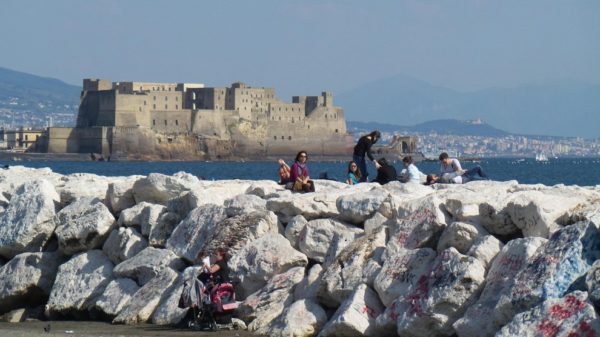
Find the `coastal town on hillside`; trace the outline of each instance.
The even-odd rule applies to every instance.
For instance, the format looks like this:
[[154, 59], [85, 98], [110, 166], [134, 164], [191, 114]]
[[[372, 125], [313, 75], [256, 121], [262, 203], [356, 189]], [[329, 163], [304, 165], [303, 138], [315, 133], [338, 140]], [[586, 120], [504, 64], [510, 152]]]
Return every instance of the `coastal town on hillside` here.
[[[436, 153], [443, 150], [459, 154], [464, 157], [534, 157], [538, 154], [543, 153], [550, 157], [593, 157], [600, 156], [600, 139], [589, 139], [574, 137], [530, 136], [526, 135], [488, 136], [472, 136], [441, 134], [434, 132], [424, 133], [416, 132], [405, 135], [418, 137], [417, 149], [425, 154]], [[70, 126], [75, 125], [77, 116], [77, 105], [63, 105], [59, 107], [52, 105], [52, 101], [36, 103], [36, 107], [31, 106], [31, 102], [25, 103], [14, 97], [9, 99], [0, 100], [0, 124], [4, 126], [0, 131], [0, 150], [25, 150], [33, 143], [24, 136], [31, 134], [41, 134], [45, 128], [53, 126]], [[383, 141], [388, 142], [393, 138], [394, 132], [383, 132]], [[359, 137], [364, 130], [349, 130], [355, 138]], [[38, 111], [45, 110], [43, 115]]]

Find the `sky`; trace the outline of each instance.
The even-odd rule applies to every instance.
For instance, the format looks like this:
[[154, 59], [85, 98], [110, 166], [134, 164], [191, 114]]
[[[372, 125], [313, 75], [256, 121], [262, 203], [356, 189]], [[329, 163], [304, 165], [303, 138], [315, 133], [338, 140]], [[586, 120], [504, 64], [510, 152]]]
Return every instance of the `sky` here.
[[420, 0], [379, 1], [329, 0], [202, 1], [122, 0], [87, 1], [73, 0], [2, 0], [0, 4], [0, 66], [33, 74], [57, 78], [69, 83], [80, 85], [83, 78], [93, 77], [121, 81], [199, 82], [211, 86], [224, 86], [238, 80], [254, 86], [275, 87], [279, 97], [288, 100], [293, 95], [315, 95], [324, 90], [341, 93], [371, 81], [400, 74], [461, 91], [470, 91], [493, 87], [510, 87], [556, 79], [570, 79], [600, 84], [600, 1], [508, 0], [462, 0], [442, 1]]

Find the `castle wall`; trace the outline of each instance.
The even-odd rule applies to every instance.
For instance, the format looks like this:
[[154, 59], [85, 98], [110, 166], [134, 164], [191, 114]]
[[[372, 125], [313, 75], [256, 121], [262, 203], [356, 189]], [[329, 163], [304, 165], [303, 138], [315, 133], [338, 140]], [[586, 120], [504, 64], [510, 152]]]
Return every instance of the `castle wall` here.
[[105, 127], [79, 128], [50, 127], [48, 130], [48, 153], [103, 153], [105, 154], [110, 153], [109, 142], [108, 143], [111, 128]]

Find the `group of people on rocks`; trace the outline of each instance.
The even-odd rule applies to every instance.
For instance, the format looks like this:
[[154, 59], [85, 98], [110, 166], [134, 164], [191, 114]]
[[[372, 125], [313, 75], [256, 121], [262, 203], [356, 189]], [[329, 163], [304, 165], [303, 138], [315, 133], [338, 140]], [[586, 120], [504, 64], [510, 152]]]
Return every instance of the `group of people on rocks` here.
[[[381, 137], [381, 133], [376, 130], [359, 138], [354, 148], [353, 160], [348, 163], [346, 179], [346, 184], [353, 185], [364, 182], [376, 182], [383, 185], [396, 180], [407, 183], [419, 183], [425, 175], [416, 167], [411, 156], [404, 157], [402, 161], [404, 168], [399, 176], [395, 167], [384, 158], [375, 159], [372, 152], [371, 148]], [[429, 185], [440, 183], [452, 183], [461, 184], [475, 180], [488, 180], [487, 176], [479, 166], [467, 170], [463, 169], [458, 159], [449, 157], [448, 153], [444, 152], [439, 155], [440, 167], [440, 173], [427, 175], [424, 184]], [[309, 154], [305, 151], [300, 151], [296, 156], [295, 161], [290, 168], [283, 159], [278, 159], [279, 167], [280, 184], [284, 184], [287, 188], [297, 192], [315, 192], [314, 182], [310, 178], [307, 162]], [[367, 159], [373, 163], [377, 172], [376, 176], [373, 180], [369, 180], [369, 174], [367, 166]]]

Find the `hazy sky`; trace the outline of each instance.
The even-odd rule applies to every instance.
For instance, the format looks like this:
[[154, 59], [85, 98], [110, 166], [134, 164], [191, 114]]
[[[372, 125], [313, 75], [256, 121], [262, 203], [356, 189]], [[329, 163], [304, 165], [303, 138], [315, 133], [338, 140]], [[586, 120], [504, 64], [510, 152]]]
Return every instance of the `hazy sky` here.
[[435, 84], [461, 90], [471, 90], [496, 86], [510, 86], [565, 77], [600, 84], [600, 1], [504, 0], [493, 1], [475, 0], [430, 1], [426, 0], [392, 1], [286, 1], [282, 0], [266, 1], [154, 1], [4, 0], [0, 2], [0, 66], [40, 75], [58, 78], [73, 84], [80, 84], [83, 77], [98, 77], [119, 80], [201, 82], [211, 86], [218, 86], [241, 80], [255, 86], [275, 87], [280, 97], [288, 100], [292, 94], [317, 94], [324, 89], [339, 93], [356, 87], [363, 83], [398, 74], [408, 75]]

